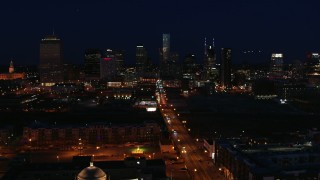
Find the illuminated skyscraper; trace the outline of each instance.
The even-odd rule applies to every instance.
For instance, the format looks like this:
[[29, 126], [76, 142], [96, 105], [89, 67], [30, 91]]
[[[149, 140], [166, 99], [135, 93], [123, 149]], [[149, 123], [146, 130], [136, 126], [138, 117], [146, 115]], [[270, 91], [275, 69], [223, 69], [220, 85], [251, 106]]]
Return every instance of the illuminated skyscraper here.
[[228, 89], [231, 88], [231, 63], [232, 53], [231, 49], [227, 48], [222, 48], [221, 51], [221, 86], [223, 86]]
[[319, 53], [308, 53], [305, 65], [305, 72], [304, 76], [308, 79], [309, 84], [315, 86], [319, 86], [320, 84], [320, 57]]
[[57, 36], [53, 35], [49, 35], [42, 39], [40, 43], [40, 68], [39, 66], [40, 72], [40, 82], [44, 85], [53, 85], [54, 83], [63, 82], [63, 59], [62, 42]]
[[91, 80], [99, 80], [100, 78], [100, 69], [101, 53], [99, 49], [87, 49], [85, 53], [84, 65], [85, 79], [90, 81]]
[[204, 52], [204, 78], [207, 80], [211, 80], [216, 79], [217, 75], [216, 62], [216, 55], [214, 43], [214, 38], [213, 41], [212, 46], [210, 45], [208, 46], [206, 42], [206, 38], [205, 37]]
[[283, 54], [279, 53], [273, 53], [271, 56], [270, 70], [269, 77], [272, 78], [282, 78], [283, 74]]
[[320, 70], [320, 57], [319, 53], [309, 53], [307, 54], [306, 65], [306, 74], [309, 75], [315, 74], [319, 74]]
[[170, 46], [170, 34], [163, 34], [162, 38], [163, 42], [163, 46], [160, 52], [161, 57], [160, 68], [160, 73], [162, 77], [165, 77], [171, 79], [176, 79], [179, 74], [179, 69], [176, 63], [178, 63], [177, 62], [179, 58], [179, 54], [177, 53], [171, 53]]
[[163, 40], [162, 55], [162, 63], [166, 64], [167, 63], [170, 61], [170, 34], [163, 34]]

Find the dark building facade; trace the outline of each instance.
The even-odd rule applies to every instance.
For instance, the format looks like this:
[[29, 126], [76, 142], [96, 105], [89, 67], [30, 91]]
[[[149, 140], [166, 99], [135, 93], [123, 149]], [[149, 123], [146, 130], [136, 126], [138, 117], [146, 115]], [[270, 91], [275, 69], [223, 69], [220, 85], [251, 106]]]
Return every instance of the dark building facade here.
[[221, 51], [221, 77], [220, 75], [221, 81], [221, 86], [222, 86], [228, 89], [231, 88], [231, 64], [232, 52], [230, 48], [222, 48]]
[[84, 65], [85, 79], [88, 80], [99, 80], [100, 78], [100, 69], [101, 53], [99, 49], [87, 49], [85, 53]]
[[119, 76], [123, 76], [125, 71], [125, 65], [124, 60], [125, 52], [124, 50], [116, 49], [111, 51], [113, 52], [113, 53], [115, 57], [116, 75]]
[[319, 169], [320, 156], [319, 152], [315, 150], [317, 148], [304, 146], [296, 147], [295, 146], [291, 147], [286, 145], [276, 144], [271, 145], [267, 144], [258, 146], [254, 145], [250, 146], [224, 140], [220, 140], [215, 142], [214, 164], [219, 168], [226, 179], [230, 179], [263, 180], [268, 179], [272, 180], [277, 179], [319, 179], [320, 172]]
[[117, 67], [116, 56], [113, 51], [114, 50], [108, 49], [105, 52], [104, 50], [100, 63], [100, 79], [108, 80], [112, 80], [116, 78], [117, 74]]
[[44, 85], [52, 85], [55, 83], [59, 82], [63, 82], [63, 55], [62, 42], [57, 36], [53, 35], [49, 35], [42, 39], [40, 43], [40, 65], [39, 70], [40, 68], [40, 82]]
[[123, 77], [125, 75], [124, 56], [124, 51], [122, 50], [112, 49], [108, 49], [104, 51], [103, 50], [102, 57], [100, 63], [100, 78], [106, 80], [113, 80], [119, 77]]

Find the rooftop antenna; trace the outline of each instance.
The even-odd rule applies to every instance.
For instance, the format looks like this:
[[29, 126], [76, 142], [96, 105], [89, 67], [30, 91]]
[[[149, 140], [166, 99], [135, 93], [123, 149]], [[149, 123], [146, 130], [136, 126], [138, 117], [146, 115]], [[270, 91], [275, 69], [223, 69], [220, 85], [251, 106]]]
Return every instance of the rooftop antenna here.
[[213, 37], [213, 47], [215, 47], [215, 42]]
[[53, 37], [55, 35], [55, 31], [53, 26]]
[[204, 54], [207, 55], [207, 45], [206, 38], [205, 36], [204, 47], [205, 49]]

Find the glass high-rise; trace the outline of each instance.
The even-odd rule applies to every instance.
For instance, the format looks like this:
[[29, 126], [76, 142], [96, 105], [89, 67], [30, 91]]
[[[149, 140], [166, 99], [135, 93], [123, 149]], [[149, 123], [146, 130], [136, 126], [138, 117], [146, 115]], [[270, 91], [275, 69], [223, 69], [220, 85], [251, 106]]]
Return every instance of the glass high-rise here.
[[163, 40], [162, 55], [162, 63], [166, 64], [167, 63], [170, 61], [170, 34], [163, 34]]

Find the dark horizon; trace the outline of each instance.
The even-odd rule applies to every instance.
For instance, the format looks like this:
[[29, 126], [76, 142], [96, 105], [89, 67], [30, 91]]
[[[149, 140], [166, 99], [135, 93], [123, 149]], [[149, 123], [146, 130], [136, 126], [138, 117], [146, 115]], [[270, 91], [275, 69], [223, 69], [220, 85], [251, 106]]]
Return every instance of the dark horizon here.
[[29, 64], [37, 65], [39, 61], [39, 44], [41, 39], [54, 31], [64, 41], [64, 56], [65, 62], [79, 64], [83, 62], [84, 50], [88, 48], [111, 48], [124, 49], [126, 53], [126, 62], [132, 65], [135, 61], [135, 46], [141, 43], [145, 45], [154, 63], [160, 62], [158, 50], [162, 45], [162, 33], [170, 33], [172, 52], [179, 52], [181, 62], [187, 53], [192, 53], [196, 54], [198, 62], [203, 62], [203, 45], [205, 36], [208, 40], [215, 38], [216, 48], [229, 47], [233, 49], [233, 62], [242, 63], [244, 59], [240, 52], [246, 50], [262, 50], [265, 54], [262, 58], [248, 63], [259, 63], [269, 61], [272, 52], [284, 53], [284, 62], [291, 62], [297, 59], [304, 62], [307, 52], [319, 52], [318, 46], [320, 25], [316, 23], [320, 14], [317, 8], [320, 4], [316, 1], [308, 2], [280, 2], [273, 0], [263, 0], [258, 2], [251, 0], [241, 2], [233, 0], [223, 1], [213, 1], [203, 0], [195, 2], [189, 0], [181, 2], [177, 0], [171, 1], [166, 0], [157, 3], [144, 0], [131, 1], [127, 0], [116, 1], [112, 0], [104, 1], [70, 1], [66, 2], [58, 0], [49, 6], [44, 2], [27, 2], [16, 0], [17, 1], [4, 2], [0, 9], [0, 16], [9, 18], [2, 18], [3, 27], [0, 31], [2, 38], [0, 45], [0, 64], [6, 65], [12, 59], [18, 64], [24, 65]]

